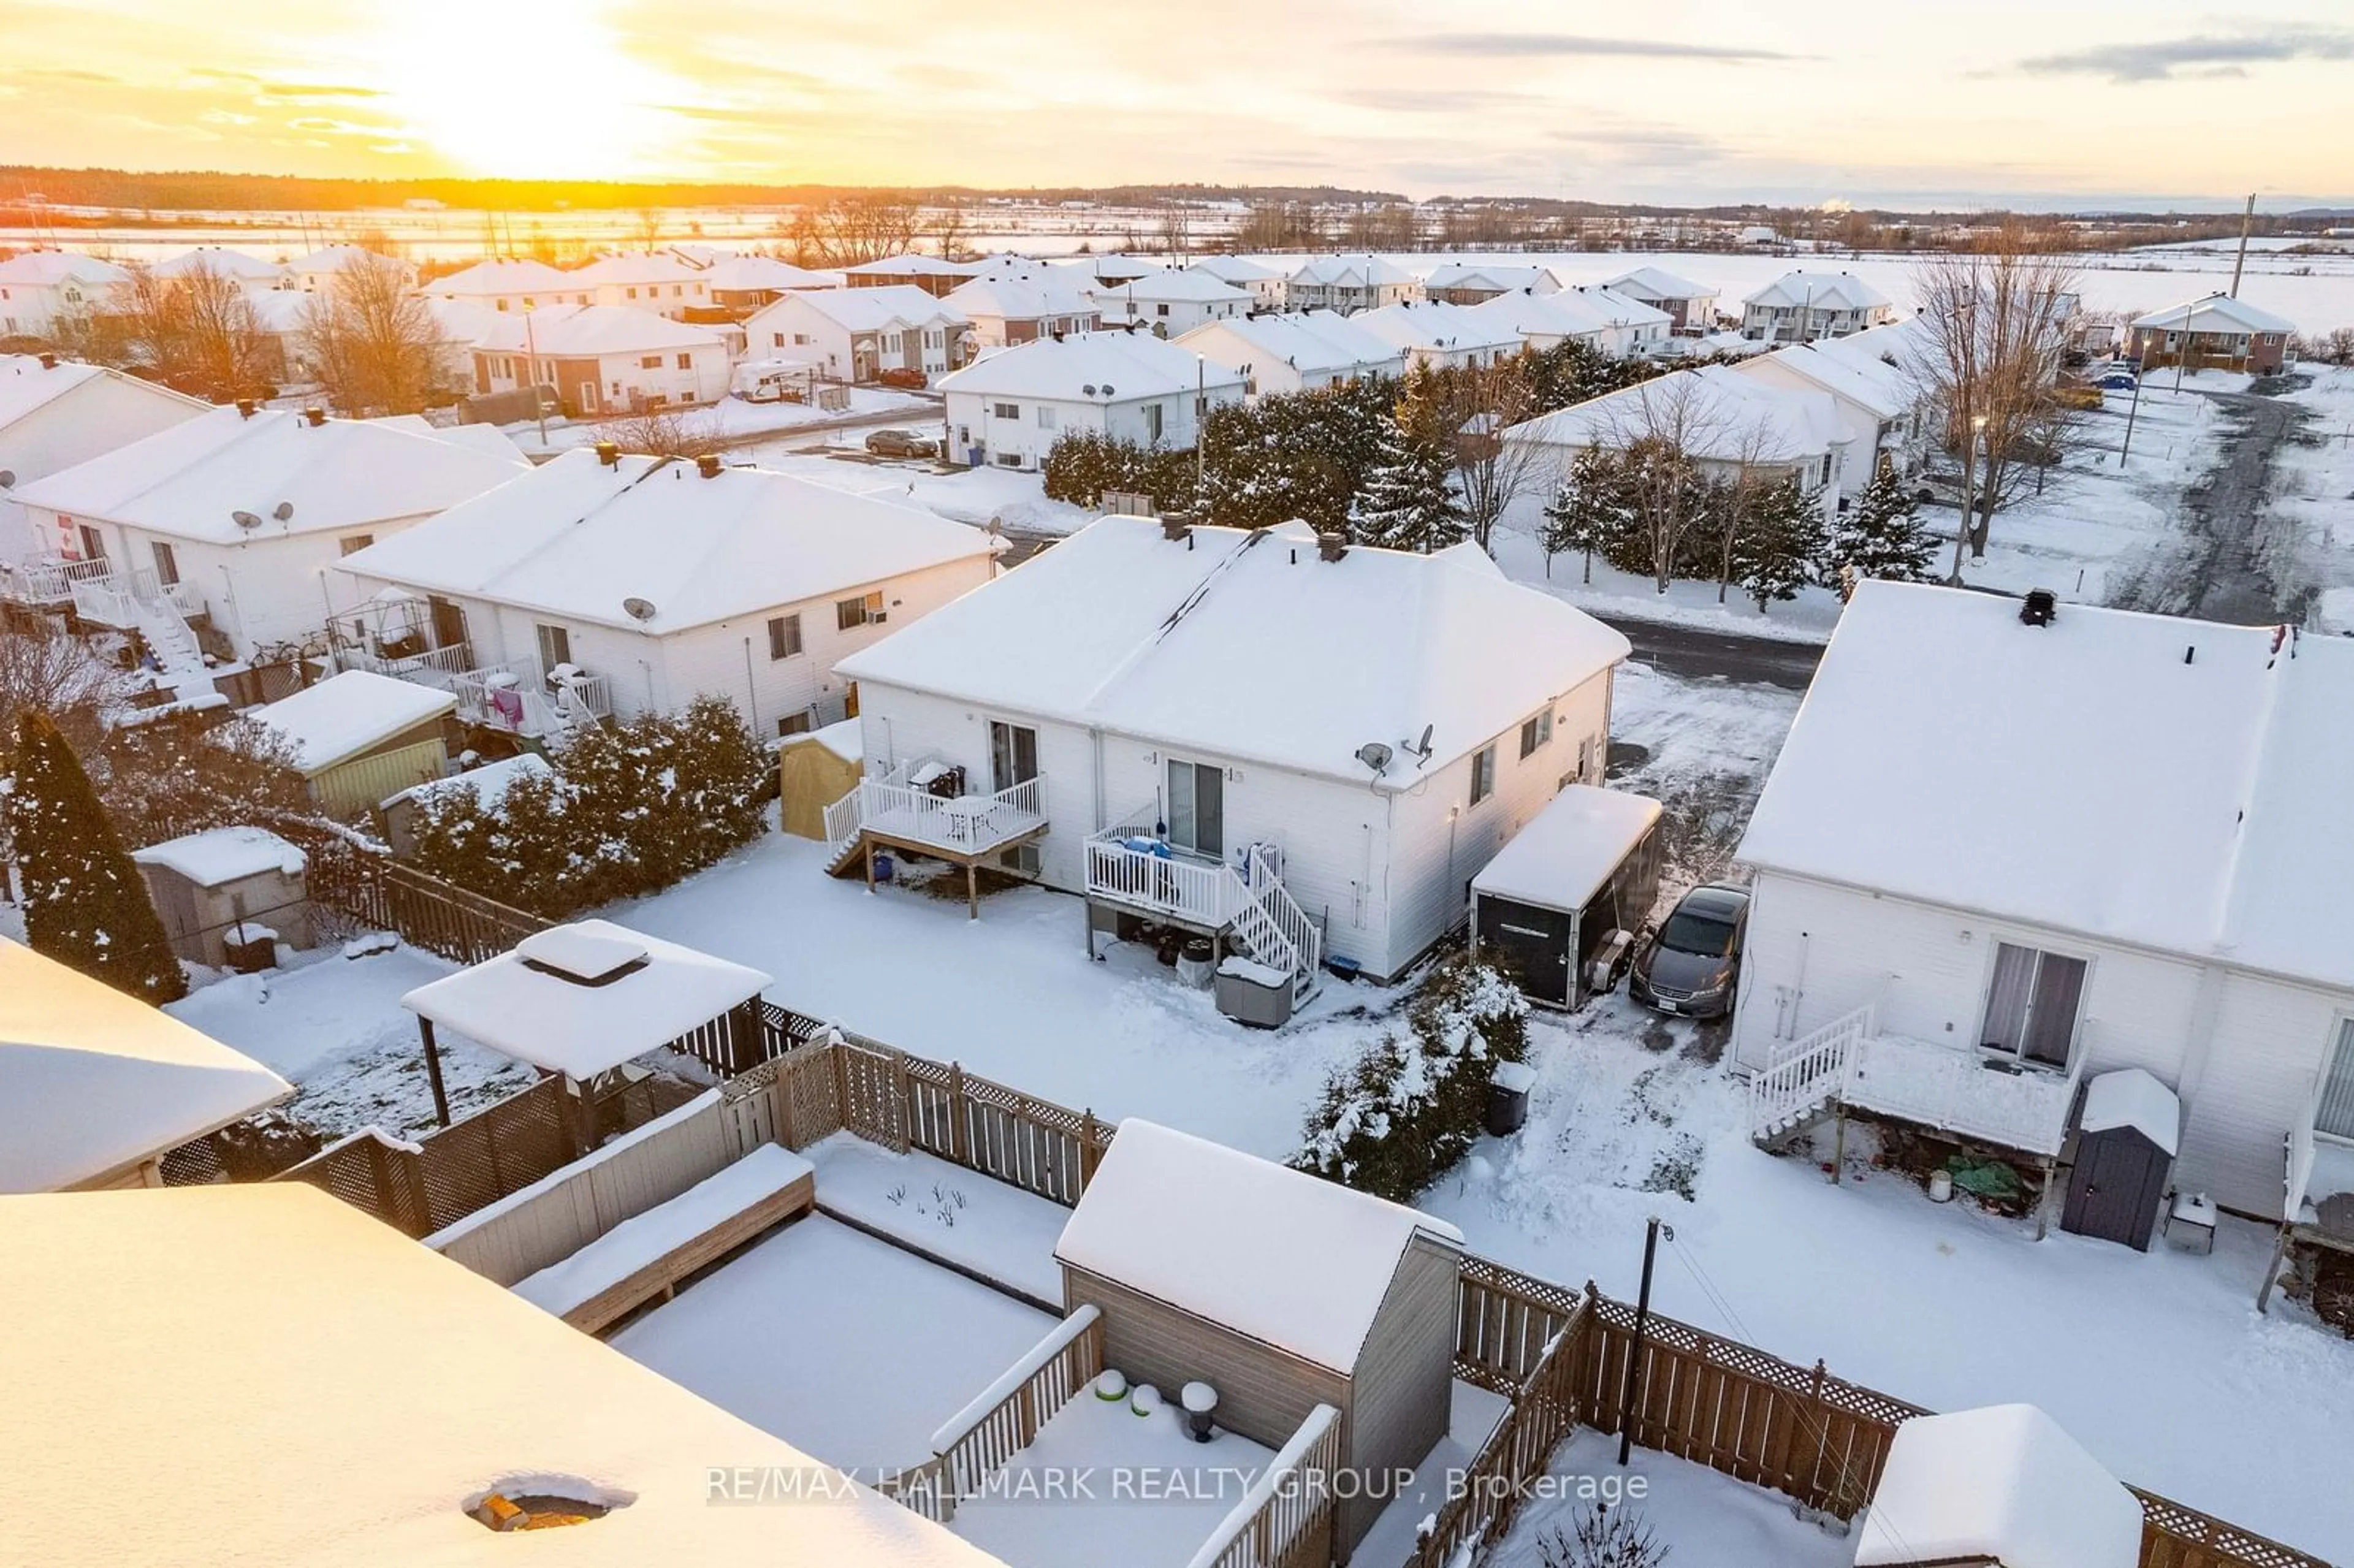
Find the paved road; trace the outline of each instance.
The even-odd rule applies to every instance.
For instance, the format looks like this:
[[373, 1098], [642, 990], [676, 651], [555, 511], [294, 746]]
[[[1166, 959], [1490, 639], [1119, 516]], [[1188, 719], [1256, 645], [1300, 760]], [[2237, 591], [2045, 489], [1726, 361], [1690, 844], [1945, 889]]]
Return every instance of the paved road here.
[[2295, 522], [2268, 510], [2275, 454], [2310, 417], [2310, 409], [2274, 395], [2304, 384], [2296, 378], [2274, 378], [2261, 394], [2204, 394], [2226, 412], [2233, 427], [2223, 441], [2223, 461], [2186, 492], [2178, 547], [2142, 567], [2111, 594], [2115, 607], [2248, 625], [2263, 625], [2301, 619], [2315, 585], [2283, 575], [2296, 568]]
[[1808, 686], [1823, 652], [1819, 645], [1693, 629], [1677, 624], [1605, 617], [1601, 618], [1626, 635], [1633, 645], [1635, 659], [1677, 675], [1687, 677], [1722, 677], [1738, 682], [1766, 683], [1802, 692]]

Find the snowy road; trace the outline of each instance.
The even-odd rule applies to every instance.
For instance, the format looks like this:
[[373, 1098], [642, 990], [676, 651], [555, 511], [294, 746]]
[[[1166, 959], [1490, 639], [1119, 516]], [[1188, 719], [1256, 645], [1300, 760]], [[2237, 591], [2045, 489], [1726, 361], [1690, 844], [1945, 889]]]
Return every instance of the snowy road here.
[[[2273, 508], [2277, 455], [2311, 418], [2310, 408], [2274, 395], [2207, 393], [2232, 423], [2220, 463], [2189, 490], [2183, 498], [2180, 543], [2121, 585], [2110, 602], [2119, 607], [2255, 626], [2299, 617], [2317, 587], [2301, 577], [2291, 542], [2296, 524]], [[2285, 390], [2302, 387], [2306, 381], [2293, 378]]]

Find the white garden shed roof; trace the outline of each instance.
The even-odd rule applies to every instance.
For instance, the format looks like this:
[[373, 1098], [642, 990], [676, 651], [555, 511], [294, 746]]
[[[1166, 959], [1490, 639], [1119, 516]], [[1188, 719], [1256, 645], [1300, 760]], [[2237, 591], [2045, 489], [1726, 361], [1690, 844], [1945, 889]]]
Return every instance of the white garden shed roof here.
[[[143, 1001], [6, 938], [0, 938], [0, 1193], [48, 1192], [99, 1179], [215, 1130], [291, 1095], [292, 1086], [268, 1068]], [[0, 1277], [22, 1274], [18, 1257]]]
[[767, 973], [594, 917], [550, 928], [526, 938], [513, 950], [411, 991], [401, 1004], [419, 1016], [505, 1055], [583, 1081], [669, 1044], [758, 995], [771, 979]]
[[1337, 1372], [1351, 1372], [1408, 1244], [1419, 1234], [1458, 1246], [1463, 1238], [1450, 1224], [1414, 1210], [1155, 1123], [1125, 1119], [1066, 1226], [1055, 1251], [1058, 1261], [1108, 1279]]
[[2031, 1405], [2011, 1404], [1910, 1418], [1897, 1427], [1877, 1489], [1858, 1531], [1857, 1568], [1987, 1562], [2003, 1568], [2133, 1568], [2140, 1560], [2143, 1510], [2132, 1493], [2042, 1411]]
[[2082, 1130], [2088, 1133], [2128, 1128], [2137, 1130], [2170, 1157], [2178, 1152], [2181, 1121], [2180, 1103], [2174, 1092], [2144, 1068], [2131, 1067], [2104, 1073], [2088, 1079], [2079, 1122]]
[[[369, 1568], [641, 1568], [656, 1563], [758, 1568], [795, 1563], [837, 1568], [991, 1568], [996, 1560], [567, 1324], [336, 1198], [301, 1182], [0, 1199], [1, 1386], [8, 1390], [9, 1419], [0, 1425], [0, 1471], [8, 1477], [7, 1557], [25, 1563], [168, 1563], [183, 1568], [303, 1563]], [[461, 1510], [500, 1486], [627, 1499], [602, 1519], [525, 1534], [495, 1534]], [[769, 1491], [760, 1506], [716, 1506], [708, 1478], [720, 1468], [778, 1489], [801, 1480], [832, 1483], [798, 1499]]]
[[1656, 800], [1625, 791], [1572, 783], [1564, 788], [1510, 839], [1472, 882], [1474, 893], [1538, 906], [1575, 911], [1582, 907], [1657, 822], [1663, 809]]
[[215, 887], [247, 877], [274, 873], [291, 876], [302, 874], [307, 861], [303, 851], [273, 832], [253, 826], [227, 826], [187, 834], [133, 852], [134, 862], [165, 867], [198, 886]]
[[249, 710], [246, 715], [277, 732], [292, 748], [295, 766], [306, 778], [313, 777], [403, 732], [454, 710], [457, 699], [451, 692], [366, 671], [346, 671], [279, 701]]

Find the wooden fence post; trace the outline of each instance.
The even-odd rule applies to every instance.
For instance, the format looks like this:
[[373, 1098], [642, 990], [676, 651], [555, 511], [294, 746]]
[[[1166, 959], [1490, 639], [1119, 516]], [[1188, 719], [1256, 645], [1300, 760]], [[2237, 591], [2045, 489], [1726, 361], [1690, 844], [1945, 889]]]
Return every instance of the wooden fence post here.
[[1093, 1178], [1097, 1162], [1097, 1125], [1089, 1107], [1083, 1111], [1081, 1128], [1078, 1166], [1078, 1178], [1081, 1195]]
[[950, 1150], [953, 1160], [960, 1164], [970, 1164], [967, 1122], [968, 1109], [961, 1063], [951, 1061], [949, 1073]]

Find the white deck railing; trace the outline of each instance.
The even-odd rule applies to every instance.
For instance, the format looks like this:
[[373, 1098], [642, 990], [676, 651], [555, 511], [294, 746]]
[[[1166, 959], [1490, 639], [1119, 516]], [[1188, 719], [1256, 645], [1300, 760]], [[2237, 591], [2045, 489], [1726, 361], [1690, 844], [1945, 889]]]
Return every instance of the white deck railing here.
[[564, 665], [554, 679], [544, 677], [535, 660], [523, 659], [473, 669], [451, 677], [450, 687], [458, 697], [461, 715], [472, 722], [525, 736], [546, 736], [612, 716], [609, 678]]
[[1192, 854], [1163, 845], [1154, 848], [1134, 847], [1119, 838], [1098, 835], [1087, 842], [1087, 891], [1194, 924], [1218, 928], [1231, 920], [1239, 882], [1223, 862]]
[[1153, 813], [1142, 809], [1089, 838], [1085, 846], [1087, 893], [1193, 925], [1230, 931], [1237, 946], [1255, 960], [1285, 971], [1302, 986], [1312, 980], [1320, 963], [1321, 934], [1256, 844], [1246, 852], [1240, 870], [1218, 859], [1170, 846], [1150, 825]]
[[112, 563], [105, 558], [74, 559], [59, 556], [45, 556], [26, 563], [0, 564], [0, 597], [28, 604], [55, 605], [70, 601], [75, 582], [111, 576]]
[[1749, 1121], [1753, 1137], [1765, 1138], [1778, 1135], [1843, 1093], [1855, 1045], [1876, 1029], [1876, 1006], [1868, 1004], [1829, 1022], [1775, 1052], [1766, 1066], [1752, 1076], [1748, 1086]]
[[[1043, 777], [1024, 780], [989, 795], [938, 796], [908, 781], [905, 766], [884, 777], [863, 779], [854, 793], [857, 798], [854, 832], [862, 829], [964, 855], [986, 853], [1034, 832], [1045, 825]], [[828, 841], [837, 842], [835, 812], [829, 807]]]
[[459, 677], [475, 669], [471, 644], [463, 640], [451, 644], [405, 656], [388, 657], [363, 646], [339, 649], [336, 657], [341, 669], [360, 670], [446, 688]]

